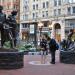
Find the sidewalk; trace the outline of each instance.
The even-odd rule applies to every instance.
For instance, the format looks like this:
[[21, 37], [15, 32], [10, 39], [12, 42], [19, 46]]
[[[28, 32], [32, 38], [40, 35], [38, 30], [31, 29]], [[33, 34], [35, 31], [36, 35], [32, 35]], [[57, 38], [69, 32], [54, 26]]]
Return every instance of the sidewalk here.
[[[53, 64], [47, 65], [35, 65], [29, 64], [29, 62], [34, 61], [40, 61], [41, 57], [40, 59], [40, 55], [32, 55], [24, 56], [24, 68], [20, 69], [12, 70], [0, 70], [0, 75], [75, 75], [75, 65], [73, 64], [64, 64], [59, 62], [59, 54], [57, 51], [56, 58], [56, 64], [52, 65]], [[47, 60], [48, 62], [50, 59], [50, 55], [48, 55]]]

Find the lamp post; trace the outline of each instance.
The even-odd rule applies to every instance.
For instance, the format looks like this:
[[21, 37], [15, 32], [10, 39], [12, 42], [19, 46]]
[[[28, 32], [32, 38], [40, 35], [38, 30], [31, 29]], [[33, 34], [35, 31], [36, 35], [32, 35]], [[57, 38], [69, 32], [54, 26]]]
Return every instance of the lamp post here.
[[38, 26], [40, 33], [40, 43], [41, 41], [41, 33], [43, 25], [44, 24], [40, 22], [39, 21]]
[[50, 38], [51, 36], [52, 25], [49, 25], [49, 26]]

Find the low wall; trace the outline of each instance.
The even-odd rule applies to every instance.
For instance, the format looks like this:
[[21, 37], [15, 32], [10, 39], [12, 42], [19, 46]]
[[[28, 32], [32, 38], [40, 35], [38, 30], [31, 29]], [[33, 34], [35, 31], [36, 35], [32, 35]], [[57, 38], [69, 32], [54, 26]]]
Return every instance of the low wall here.
[[62, 63], [71, 64], [75, 64], [75, 52], [71, 51], [62, 51], [64, 50], [60, 51], [60, 62]]
[[24, 53], [23, 52], [19, 52], [18, 50], [11, 49], [13, 50], [9, 49], [10, 50], [6, 49], [0, 49], [0, 69], [18, 69], [23, 67], [24, 65], [23, 59], [24, 57]]

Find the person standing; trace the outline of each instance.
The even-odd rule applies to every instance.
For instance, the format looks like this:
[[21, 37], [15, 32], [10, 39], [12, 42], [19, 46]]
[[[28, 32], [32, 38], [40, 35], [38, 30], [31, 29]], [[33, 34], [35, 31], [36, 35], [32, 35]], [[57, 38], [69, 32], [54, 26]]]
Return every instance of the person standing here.
[[42, 59], [41, 57], [41, 63], [45, 64], [46, 60], [47, 50], [47, 41], [44, 35], [43, 35], [40, 43], [41, 51], [41, 55]]
[[4, 41], [5, 40], [4, 36], [5, 38], [4, 33], [4, 27], [3, 29], [4, 26], [3, 25], [6, 20], [6, 15], [2, 12], [3, 8], [4, 7], [0, 5], [0, 25], [1, 37], [1, 47], [3, 47]]
[[51, 39], [50, 37], [47, 37], [48, 42], [49, 46], [49, 48], [51, 55], [51, 62], [49, 63], [54, 64], [55, 64], [55, 59], [56, 47], [56, 43], [55, 39]]

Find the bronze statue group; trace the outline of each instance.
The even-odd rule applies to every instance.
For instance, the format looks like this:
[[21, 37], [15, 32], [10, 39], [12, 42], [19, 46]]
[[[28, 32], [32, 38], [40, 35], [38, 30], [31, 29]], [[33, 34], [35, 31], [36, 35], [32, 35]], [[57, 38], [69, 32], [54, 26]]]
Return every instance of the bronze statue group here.
[[3, 47], [3, 46], [6, 41], [10, 41], [11, 47], [12, 48], [16, 47], [16, 46], [17, 38], [16, 40], [17, 34], [17, 24], [16, 19], [17, 11], [15, 10], [12, 11], [10, 15], [6, 18], [6, 14], [2, 12], [3, 8], [4, 7], [0, 5], [0, 25], [1, 39], [1, 47]]

